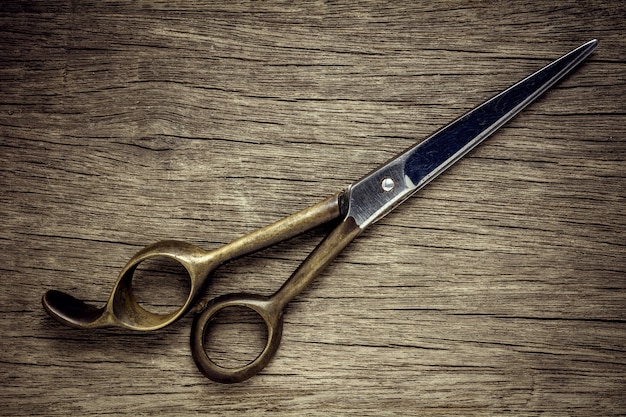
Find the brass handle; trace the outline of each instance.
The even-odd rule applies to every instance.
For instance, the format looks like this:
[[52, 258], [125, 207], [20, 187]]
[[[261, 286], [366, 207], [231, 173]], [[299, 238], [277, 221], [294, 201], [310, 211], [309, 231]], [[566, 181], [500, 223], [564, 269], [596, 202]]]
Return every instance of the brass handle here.
[[[50, 315], [62, 323], [76, 328], [96, 328], [110, 326], [116, 326], [130, 329], [147, 331], [163, 327], [173, 322], [186, 313], [198, 295], [204, 282], [208, 276], [219, 264], [214, 252], [209, 252], [189, 243], [169, 240], [155, 243], [144, 248], [135, 254], [129, 261], [120, 273], [107, 303], [101, 308], [97, 308], [60, 291], [52, 290], [47, 292], [42, 298], [43, 306]], [[140, 306], [134, 296], [132, 288], [132, 282], [134, 273], [140, 263], [152, 257], [166, 257], [174, 260], [181, 264], [187, 271], [190, 282], [190, 291], [184, 304], [177, 310], [168, 314], [153, 313]]]
[[[339, 224], [315, 249], [276, 293], [269, 297], [251, 294], [231, 294], [216, 298], [210, 302], [202, 313], [196, 316], [192, 327], [191, 340], [192, 353], [196, 364], [205, 376], [217, 382], [226, 383], [234, 383], [243, 381], [255, 375], [267, 365], [278, 349], [282, 333], [283, 322], [282, 318], [285, 306], [303, 290], [362, 230], [351, 217]], [[243, 307], [255, 311], [263, 320], [267, 329], [267, 341], [264, 349], [255, 359], [242, 367], [236, 368], [228, 368], [220, 366], [207, 355], [205, 344], [206, 334], [212, 320], [218, 312], [229, 307]]]
[[[69, 326], [81, 328], [95, 328], [109, 326], [116, 326], [135, 330], [146, 331], [158, 329], [173, 323], [189, 311], [194, 305], [212, 273], [217, 268], [224, 263], [290, 238], [339, 217], [341, 192], [310, 207], [242, 237], [213, 251], [208, 251], [186, 242], [167, 240], [146, 247], [133, 256], [120, 273], [106, 305], [100, 308], [90, 305], [67, 294], [56, 290], [48, 291], [43, 297], [42, 302], [45, 309], [52, 317]], [[167, 257], [181, 264], [187, 271], [190, 283], [190, 290], [185, 302], [178, 310], [167, 314], [161, 314], [148, 311], [138, 304], [133, 294], [132, 287], [133, 274], [141, 262], [154, 257]]]
[[[194, 361], [203, 374], [214, 381], [224, 383], [235, 383], [243, 381], [255, 375], [266, 366], [278, 349], [281, 340], [283, 323], [282, 316], [282, 309], [277, 309], [277, 303], [270, 298], [258, 295], [243, 294], [229, 294], [213, 299], [201, 313], [195, 317], [191, 334], [191, 348]], [[222, 310], [229, 307], [243, 307], [253, 310], [263, 319], [267, 329], [267, 340], [264, 349], [254, 360], [239, 368], [228, 368], [220, 366], [208, 356], [205, 346], [206, 334], [213, 318]]]

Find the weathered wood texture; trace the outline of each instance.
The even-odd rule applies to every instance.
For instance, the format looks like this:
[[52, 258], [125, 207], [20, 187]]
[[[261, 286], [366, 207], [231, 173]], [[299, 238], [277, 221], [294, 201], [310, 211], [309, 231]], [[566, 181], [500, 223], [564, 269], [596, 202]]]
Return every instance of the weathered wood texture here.
[[[264, 411], [297, 415], [613, 415], [626, 415], [626, 263], [625, 259], [626, 91], [626, 5], [614, 1], [510, 2], [241, 2], [5, 2], [0, 11], [0, 337], [0, 415], [255, 415]], [[56, 323], [41, 309], [40, 298], [47, 289], [61, 289], [98, 305], [104, 302], [120, 268], [141, 246], [165, 238], [185, 239], [209, 249], [322, 199], [485, 99], [567, 51], [596, 36], [601, 41], [597, 52], [575, 73], [421, 193], [354, 242], [323, 275], [288, 308], [282, 345], [276, 357], [259, 376], [239, 385], [225, 386], [206, 380], [194, 366], [189, 351], [190, 317], [155, 333], [74, 330]], [[321, 230], [228, 265], [217, 273], [205, 296], [241, 290], [264, 293], [275, 291], [323, 234]], [[169, 308], [180, 296], [180, 281], [141, 275], [140, 296], [155, 296], [160, 307]], [[245, 331], [259, 332], [253, 322], [220, 335], [233, 337], [213, 348], [250, 349]]]

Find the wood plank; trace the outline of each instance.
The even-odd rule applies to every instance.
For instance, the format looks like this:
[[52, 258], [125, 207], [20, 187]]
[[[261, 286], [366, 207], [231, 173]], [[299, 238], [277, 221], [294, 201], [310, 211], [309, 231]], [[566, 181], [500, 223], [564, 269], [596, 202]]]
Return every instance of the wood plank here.
[[[626, 7], [617, 1], [497, 4], [477, 1], [435, 3], [405, 2], [292, 3], [288, 2], [38, 2], [7, 3], [0, 12], [0, 208], [3, 218], [0, 234], [0, 336], [0, 415], [251, 415], [266, 411], [286, 415], [494, 415], [622, 415], [626, 413], [626, 264], [624, 260], [626, 151], [624, 38]], [[44, 291], [56, 288], [98, 305], [104, 303], [120, 269], [139, 248], [161, 239], [182, 239], [210, 249], [312, 204], [337, 191], [403, 149], [559, 55], [596, 36], [601, 44], [586, 64], [456, 166], [354, 242], [319, 279], [287, 308], [283, 341], [277, 356], [261, 374], [243, 383], [224, 387], [199, 374], [188, 351], [191, 314], [169, 328], [147, 334], [116, 330], [79, 331], [54, 322], [40, 306]], [[206, 292], [206, 298], [234, 291], [273, 293], [328, 229], [321, 229], [220, 268]], [[215, 353], [226, 363], [239, 363], [259, 348], [262, 330], [254, 318], [229, 315], [216, 329]], [[184, 297], [184, 277], [145, 273], [138, 284], [139, 295], [167, 311]]]

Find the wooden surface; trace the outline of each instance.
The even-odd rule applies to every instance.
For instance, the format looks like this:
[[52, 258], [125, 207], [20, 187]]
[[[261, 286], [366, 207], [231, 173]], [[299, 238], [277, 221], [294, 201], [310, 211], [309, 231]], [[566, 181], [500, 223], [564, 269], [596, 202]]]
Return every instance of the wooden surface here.
[[[626, 5], [618, 1], [508, 2], [282, 2], [41, 2], [5, 2], [0, 13], [0, 338], [0, 415], [253, 415], [267, 412], [284, 415], [626, 415], [625, 96]], [[194, 366], [188, 346], [192, 314], [168, 328], [151, 333], [112, 330], [82, 331], [66, 327], [47, 317], [39, 301], [45, 291], [55, 288], [102, 306], [124, 263], [144, 245], [170, 237], [212, 248], [329, 196], [411, 144], [555, 58], [594, 37], [601, 41], [597, 51], [580, 69], [427, 188], [354, 242], [286, 311], [283, 343], [276, 357], [260, 375], [239, 385], [225, 386], [206, 380]], [[207, 298], [234, 291], [273, 292], [326, 232], [322, 229], [221, 268], [205, 293]], [[215, 354], [228, 363], [243, 359], [220, 352], [230, 345], [237, 354], [254, 348], [259, 325], [243, 321], [230, 330], [218, 325]], [[166, 310], [182, 297], [180, 275], [171, 280], [145, 273], [137, 280], [138, 293]]]

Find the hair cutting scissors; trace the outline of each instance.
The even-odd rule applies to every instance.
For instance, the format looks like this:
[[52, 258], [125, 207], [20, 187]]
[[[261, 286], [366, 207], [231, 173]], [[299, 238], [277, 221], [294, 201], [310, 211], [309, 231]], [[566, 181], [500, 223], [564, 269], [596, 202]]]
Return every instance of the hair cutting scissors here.
[[[267, 247], [328, 222], [337, 221], [337, 225], [303, 262], [274, 295], [264, 296], [244, 293], [224, 295], [211, 300], [194, 321], [191, 336], [192, 353], [197, 366], [208, 378], [225, 383], [240, 382], [258, 373], [270, 360], [278, 348], [282, 332], [284, 308], [357, 236], [366, 228], [384, 216], [466, 154], [577, 66], [595, 49], [598, 40], [591, 40], [507, 89], [435, 133], [427, 139], [405, 151], [342, 191], [308, 208], [240, 238], [213, 251], [206, 251], [192, 244], [179, 241], [162, 241], [146, 247], [134, 255], [122, 270], [105, 307], [97, 308], [59, 291], [51, 290], [43, 296], [43, 305], [49, 314], [64, 324], [81, 328], [112, 326], [145, 331], [162, 328], [176, 321], [198, 303], [202, 291], [212, 273], [224, 263]], [[207, 330], [212, 319], [222, 309], [235, 306], [251, 309], [262, 318], [267, 328], [267, 339], [265, 347], [255, 360], [239, 368], [226, 368], [217, 364], [207, 355], [204, 344]], [[179, 262], [189, 274], [190, 291], [183, 305], [173, 313], [161, 314], [148, 311], [139, 305], [133, 293], [133, 274], [140, 263], [155, 256], [167, 257]]]

